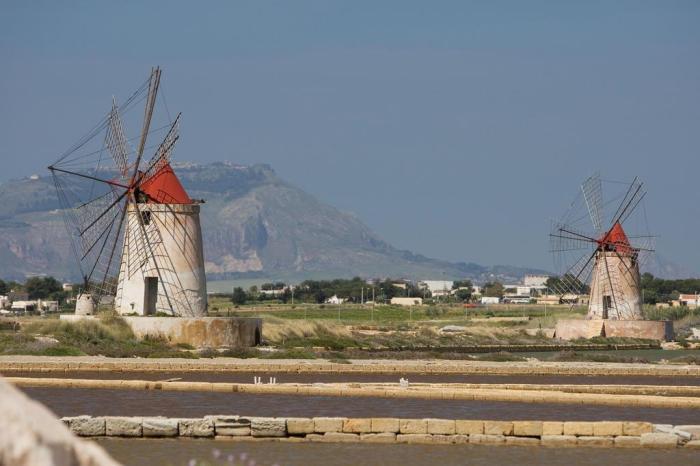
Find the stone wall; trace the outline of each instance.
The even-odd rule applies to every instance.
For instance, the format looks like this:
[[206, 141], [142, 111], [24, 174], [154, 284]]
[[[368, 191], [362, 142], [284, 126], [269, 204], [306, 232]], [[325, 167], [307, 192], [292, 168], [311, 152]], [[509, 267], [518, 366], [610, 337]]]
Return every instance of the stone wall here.
[[107, 358], [95, 356], [55, 357], [20, 355], [0, 356], [0, 372], [7, 374], [14, 372], [70, 372], [75, 371], [162, 372], [184, 371], [195, 372], [273, 372], [280, 373], [389, 374], [401, 375], [420, 374], [559, 375], [588, 375], [696, 377], [700, 375], [700, 365], [627, 363], [565, 362], [530, 361], [524, 362], [504, 362], [449, 360], [351, 360], [350, 364], [318, 359], [310, 360], [272, 360], [225, 358], [178, 359], [174, 358], [147, 359], [137, 358]]
[[672, 448], [680, 447], [700, 449], [700, 425], [673, 426], [669, 425], [656, 425], [644, 422], [609, 421], [593, 422], [456, 420], [450, 419], [350, 418], [338, 417], [290, 418], [252, 417], [235, 415], [212, 415], [201, 418], [128, 417], [68, 417], [61, 419], [76, 435], [90, 437], [163, 437], [215, 438], [221, 440], [281, 440], [303, 442], [364, 442], [369, 443], [486, 444], [542, 446], [560, 447], [565, 446]]
[[77, 438], [56, 419], [50, 411], [40, 404], [32, 400], [0, 378], [0, 465], [25, 466], [43, 465], [48, 466], [120, 466], [113, 460], [97, 445]]

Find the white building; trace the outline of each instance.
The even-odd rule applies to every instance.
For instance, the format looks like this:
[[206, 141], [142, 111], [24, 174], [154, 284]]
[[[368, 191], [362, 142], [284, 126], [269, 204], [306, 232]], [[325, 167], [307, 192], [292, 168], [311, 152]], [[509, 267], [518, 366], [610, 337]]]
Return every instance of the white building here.
[[422, 305], [422, 298], [418, 297], [393, 297], [391, 300], [391, 304], [394, 305], [407, 306]]
[[419, 282], [422, 284], [428, 289], [433, 297], [441, 296], [445, 296], [450, 294], [454, 283], [453, 281], [443, 280], [426, 280]]
[[693, 308], [700, 306], [700, 295], [696, 294], [680, 294], [678, 300], [681, 305], [687, 306]]
[[480, 300], [481, 304], [499, 304], [500, 302], [500, 298], [498, 297], [487, 297], [485, 296], [480, 298], [482, 299]]
[[37, 308], [37, 301], [23, 301], [17, 300], [19, 301], [13, 301], [11, 307], [12, 310], [19, 313], [19, 312], [24, 313], [29, 313], [34, 312]]
[[341, 298], [340, 299], [337, 295], [333, 295], [333, 296], [327, 299], [326, 302], [326, 303], [331, 304], [341, 304], [345, 302], [345, 299]]

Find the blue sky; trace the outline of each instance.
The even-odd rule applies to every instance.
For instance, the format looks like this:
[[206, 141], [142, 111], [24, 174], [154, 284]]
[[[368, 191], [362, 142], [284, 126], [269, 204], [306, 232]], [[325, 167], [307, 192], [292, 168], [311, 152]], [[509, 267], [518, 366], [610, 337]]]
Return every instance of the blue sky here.
[[0, 181], [39, 173], [107, 110], [112, 95], [127, 95], [157, 63], [164, 68], [163, 88], [171, 111], [183, 111], [182, 137], [175, 157], [180, 160], [268, 163], [284, 178], [343, 210], [355, 213], [392, 244], [431, 256], [453, 260], [551, 267], [547, 236], [550, 220], [563, 213], [584, 178], [598, 170], [604, 178], [626, 180], [638, 175], [648, 184], [647, 209], [651, 230], [658, 234], [659, 254], [700, 274], [700, 206], [697, 185], [700, 160], [700, 1], [476, 1], [435, 2], [383, 1], [73, 2], [5, 1], [0, 6], [0, 154], [3, 164]]

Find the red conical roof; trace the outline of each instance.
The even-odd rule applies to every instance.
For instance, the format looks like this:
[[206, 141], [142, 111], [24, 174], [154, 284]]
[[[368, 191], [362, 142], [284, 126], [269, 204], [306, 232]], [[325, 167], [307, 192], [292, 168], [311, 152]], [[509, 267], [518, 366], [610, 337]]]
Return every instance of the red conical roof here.
[[178, 179], [169, 163], [167, 163], [162, 167], [153, 175], [142, 183], [139, 188], [143, 192], [148, 195], [150, 203], [173, 204], [192, 204], [193, 202]]
[[612, 249], [621, 254], [632, 254], [634, 250], [629, 241], [620, 223], [616, 222], [610, 230], [598, 241], [601, 246], [607, 246], [607, 248]]

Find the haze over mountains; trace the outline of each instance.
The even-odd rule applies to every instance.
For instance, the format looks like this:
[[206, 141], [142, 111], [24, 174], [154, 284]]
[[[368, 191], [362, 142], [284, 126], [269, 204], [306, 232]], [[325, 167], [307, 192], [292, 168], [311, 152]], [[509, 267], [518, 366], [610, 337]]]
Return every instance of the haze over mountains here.
[[[192, 198], [207, 200], [201, 211], [207, 274], [210, 279], [265, 278], [295, 281], [307, 278], [337, 278], [354, 276], [423, 279], [445, 279], [468, 278], [478, 282], [493, 280], [512, 282], [529, 273], [544, 273], [542, 270], [510, 266], [484, 266], [472, 263], [455, 263], [430, 258], [395, 248], [374, 233], [355, 216], [338, 210], [279, 178], [269, 165], [239, 166], [226, 161], [203, 165], [190, 163], [174, 164], [175, 170]], [[0, 278], [21, 279], [27, 276], [45, 274], [52, 275], [64, 280], [79, 280], [79, 272], [64, 225], [52, 180], [49, 175], [5, 182], [0, 187]], [[670, 263], [652, 264], [652, 272], [659, 276], [674, 277], [685, 273]]]

